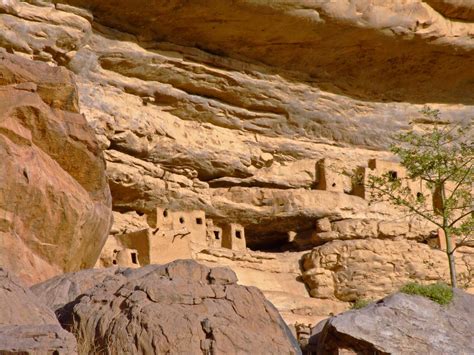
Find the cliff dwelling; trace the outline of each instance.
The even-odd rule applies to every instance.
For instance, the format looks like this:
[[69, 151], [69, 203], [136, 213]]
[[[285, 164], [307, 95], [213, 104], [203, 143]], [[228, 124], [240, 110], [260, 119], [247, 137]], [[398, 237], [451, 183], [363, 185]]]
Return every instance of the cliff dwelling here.
[[344, 193], [349, 193], [351, 185], [350, 184], [350, 178], [342, 174], [338, 165], [334, 160], [326, 158], [322, 158], [316, 162], [316, 180], [315, 185], [317, 190], [323, 190]]
[[[206, 1], [0, 0], [0, 286], [0, 353], [113, 354], [309, 354], [310, 348], [299, 349], [290, 332], [318, 353], [345, 353], [473, 354], [474, 306], [465, 307], [464, 289], [474, 294], [474, 0], [271, 0]], [[456, 289], [450, 306], [428, 305], [430, 322], [419, 297], [411, 303], [411, 295], [395, 296], [409, 282], [424, 286], [449, 281]], [[370, 305], [325, 323], [320, 321], [366, 302]], [[389, 294], [389, 301], [377, 302]]]
[[[328, 241], [342, 236], [348, 232], [334, 231], [331, 226], [340, 226], [339, 221], [331, 222], [327, 218], [310, 221], [303, 219], [299, 222], [297, 217], [291, 217], [292, 226], [285, 227], [285, 220], [273, 219], [273, 229], [269, 233], [266, 225], [263, 232], [260, 225], [250, 225], [247, 233], [242, 225], [228, 221], [216, 223], [201, 210], [177, 210], [159, 207], [151, 213], [146, 213], [147, 228], [111, 236], [115, 249], [120, 248], [127, 252], [128, 258], [122, 257], [120, 263], [116, 257], [114, 263], [131, 265], [169, 262], [177, 259], [194, 258], [197, 252], [206, 248], [220, 248], [244, 252], [248, 249], [255, 251], [268, 252], [285, 252], [309, 250]], [[394, 179], [403, 179], [417, 197], [429, 201], [432, 195], [434, 202], [437, 194], [431, 194], [427, 186], [419, 181], [406, 180], [406, 172], [398, 163], [376, 159], [368, 160], [367, 165], [357, 167], [356, 172], [360, 180], [351, 180], [349, 176], [345, 175], [334, 160], [325, 158], [316, 161], [316, 189], [343, 194], [350, 194], [370, 200], [370, 194], [365, 185], [371, 175], [380, 176], [387, 174]], [[359, 222], [356, 218], [353, 222], [347, 220], [344, 224], [357, 226]], [[110, 248], [104, 247], [104, 254], [110, 253]], [[137, 250], [135, 254], [127, 250]], [[376, 237], [378, 232], [374, 232], [373, 237]], [[295, 223], [299, 228], [294, 228]]]
[[154, 212], [146, 215], [149, 227], [133, 232], [110, 236], [104, 247], [100, 258], [104, 264], [110, 263], [121, 266], [129, 266], [153, 264], [163, 264], [179, 259], [194, 259], [196, 253], [206, 248], [223, 248], [238, 251], [246, 251], [245, 229], [242, 225], [235, 223], [224, 223], [220, 225], [215, 225], [212, 219], [207, 219], [204, 211], [199, 210], [183, 211], [177, 211], [164, 208], [157, 208]]

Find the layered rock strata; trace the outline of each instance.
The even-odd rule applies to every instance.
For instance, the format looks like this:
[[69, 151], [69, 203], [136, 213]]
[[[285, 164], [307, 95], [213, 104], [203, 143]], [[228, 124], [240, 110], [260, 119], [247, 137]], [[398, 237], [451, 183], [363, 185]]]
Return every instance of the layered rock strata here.
[[[345, 241], [339, 240], [317, 247], [303, 257], [303, 277], [313, 297], [342, 300], [353, 302], [362, 299], [377, 299], [397, 290], [406, 283], [416, 281], [424, 283], [430, 283], [442, 280], [449, 283], [449, 270], [446, 253], [432, 248], [425, 244], [399, 238], [395, 240], [381, 240], [371, 239]], [[458, 249], [456, 253], [456, 266], [461, 287], [472, 287], [474, 253], [472, 248], [464, 247]]]

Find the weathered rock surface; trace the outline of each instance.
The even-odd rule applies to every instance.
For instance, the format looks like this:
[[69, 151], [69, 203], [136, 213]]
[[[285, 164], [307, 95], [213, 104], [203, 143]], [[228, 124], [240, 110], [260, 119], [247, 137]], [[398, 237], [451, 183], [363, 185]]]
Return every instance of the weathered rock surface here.
[[[346, 301], [355, 301], [359, 299], [373, 299], [382, 297], [399, 289], [403, 284], [415, 280], [428, 283], [440, 280], [449, 281], [449, 269], [445, 252], [431, 248], [425, 244], [400, 238], [395, 240], [363, 239], [345, 241], [337, 240], [315, 248], [303, 257], [303, 277], [313, 297], [335, 299]], [[472, 248], [459, 248], [456, 254], [456, 265], [460, 280], [460, 284], [468, 286], [473, 276], [474, 254]]]
[[56, 311], [75, 300], [80, 295], [91, 289], [95, 286], [103, 282], [107, 277], [112, 276], [120, 277], [124, 271], [124, 268], [112, 267], [110, 268], [89, 270], [91, 269], [82, 270], [77, 272], [62, 274], [37, 284], [31, 286], [30, 290], [37, 296], [39, 300], [45, 304], [51, 309]]
[[426, 2], [445, 17], [459, 20], [474, 21], [474, 3], [469, 0], [427, 0]]
[[[472, 36], [474, 28], [469, 12], [472, 6], [468, 0], [421, 1], [417, 0], [362, 1], [350, 2], [343, 0], [309, 2], [302, 0], [293, 1], [283, 0], [195, 1], [174, 0], [164, 3], [157, 1], [151, 5], [146, 1], [133, 2], [125, 1], [55, 0], [90, 9], [98, 22], [134, 35], [142, 41], [161, 41], [196, 47], [224, 56], [252, 59], [272, 66], [310, 74], [310, 78], [325, 90], [375, 101], [396, 99], [408, 102], [453, 102], [473, 103], [471, 78], [474, 73], [469, 53], [474, 47]], [[431, 7], [430, 3], [444, 13], [450, 5], [464, 16], [465, 23], [444, 17]], [[451, 47], [457, 47], [459, 54], [452, 53]], [[143, 14], [143, 6], [147, 7], [147, 13]]]
[[51, 299], [50, 304], [59, 305], [66, 299], [73, 299], [69, 295], [82, 293], [82, 280], [87, 280], [87, 287], [91, 284], [88, 278], [92, 276], [95, 282], [102, 279], [99, 283], [56, 312], [67, 329], [74, 333], [79, 340], [79, 351], [86, 353], [97, 351], [106, 346], [109, 352], [152, 354], [169, 352], [194, 354], [211, 353], [237, 354], [257, 352], [295, 354], [300, 353], [298, 345], [276, 310], [256, 288], [237, 285], [235, 273], [226, 268], [209, 268], [189, 260], [181, 260], [165, 265], [151, 265], [137, 269], [86, 270], [74, 275], [64, 275], [65, 285], [59, 293], [54, 289], [62, 282], [60, 277], [35, 287], [35, 291], [44, 295], [45, 299]]
[[19, 353], [24, 354], [76, 354], [76, 341], [73, 335], [62, 329], [52, 310], [38, 300], [36, 296], [24, 286], [11, 273], [0, 267], [0, 354], [15, 354]]
[[347, 353], [356, 354], [472, 354], [474, 350], [474, 296], [456, 289], [452, 303], [446, 306], [442, 306], [424, 297], [398, 293], [385, 298], [362, 309], [349, 311], [333, 317], [323, 322], [314, 328], [309, 342], [313, 352], [319, 354]]
[[[381, 148], [385, 145], [391, 132], [408, 127], [408, 121], [417, 119], [417, 112], [424, 102], [443, 103], [442, 110], [455, 118], [463, 118], [472, 106], [457, 106], [450, 103], [473, 101], [469, 86], [473, 77], [470, 33], [472, 25], [455, 23], [441, 17], [428, 6], [414, 0], [400, 4], [396, 1], [380, 4], [361, 1], [351, 7], [342, 1], [308, 5], [301, 2], [269, 1], [207, 2], [192, 3], [175, 0], [164, 5], [158, 2], [148, 6], [145, 15], [136, 4], [70, 0], [70, 4], [84, 6], [94, 12], [96, 29], [93, 34], [89, 22], [93, 20], [89, 12], [60, 4], [40, 7], [11, 0], [0, 16], [5, 23], [18, 22], [17, 28], [31, 28], [30, 13], [36, 14], [36, 33], [47, 32], [49, 40], [68, 44], [63, 47], [52, 47], [58, 54], [49, 59], [52, 63], [66, 65], [78, 74], [82, 109], [111, 153], [109, 167], [116, 210], [143, 210], [156, 203], [181, 201], [184, 197], [192, 203], [206, 195], [208, 185], [290, 188], [312, 186], [310, 160], [331, 156], [354, 163], [385, 154], [364, 149], [349, 151], [333, 146], [350, 144], [361, 147]], [[35, 45], [44, 52], [32, 35], [27, 50], [18, 45], [21, 36], [6, 38], [4, 46], [31, 55]], [[101, 23], [136, 34], [132, 36], [102, 27]], [[51, 27], [68, 31], [67, 41], [60, 32], [46, 31]], [[438, 42], [447, 43], [459, 49], [459, 55]], [[414, 98], [418, 95], [433, 95], [427, 99]], [[417, 85], [429, 85], [429, 90], [420, 89]], [[137, 15], [140, 19], [140, 29], [135, 26]], [[374, 84], [385, 87], [367, 89]], [[456, 88], [447, 90], [449, 82]]]
[[239, 280], [239, 284], [250, 286], [257, 285], [267, 298], [276, 307], [287, 324], [295, 324], [296, 322], [314, 325], [317, 320], [339, 313], [347, 309], [347, 303], [332, 299], [324, 299], [310, 298], [304, 282], [301, 277], [300, 261], [304, 252], [285, 252], [279, 253], [243, 251], [235, 251], [221, 248], [209, 249], [203, 250], [197, 254], [196, 260], [209, 266], [215, 266], [220, 265], [229, 267], [235, 272]]
[[[263, 251], [305, 250], [324, 243], [327, 251], [338, 238], [350, 245], [362, 238], [394, 239], [401, 237], [424, 243], [431, 229], [414, 230], [408, 223], [399, 223], [400, 215], [393, 211], [341, 193], [315, 191], [315, 162], [323, 157], [335, 159], [338, 170], [365, 164], [368, 158], [389, 159], [390, 155], [384, 151], [392, 133], [424, 124], [419, 111], [426, 103], [441, 110], [444, 117], [460, 120], [470, 119], [474, 112], [474, 68], [472, 6], [465, 0], [316, 1], [256, 0], [220, 1], [91, 1], [79, 0], [49, 1], [31, 0], [24, 2], [9, 0], [0, 2], [0, 46], [20, 55], [69, 68], [76, 74], [80, 109], [94, 130], [105, 154], [116, 222], [111, 233], [118, 234], [147, 228], [143, 215], [158, 206], [180, 209], [202, 209], [214, 221], [237, 221], [246, 227], [247, 247]], [[278, 293], [285, 281], [301, 295], [303, 285], [294, 280], [298, 267], [294, 256], [287, 258], [291, 265], [269, 262], [253, 273], [254, 261], [239, 261], [240, 256], [221, 256], [214, 253], [203, 256], [208, 262], [229, 264], [254, 284], [273, 294], [289, 318], [301, 311], [304, 317], [314, 315], [317, 308], [309, 298], [297, 302], [308, 305], [308, 311], [292, 303], [293, 292]], [[354, 258], [341, 258], [354, 270], [365, 267], [362, 249]], [[310, 276], [310, 284], [325, 284], [337, 271]], [[329, 218], [329, 225], [313, 234], [316, 219]], [[466, 251], [460, 259], [472, 274], [474, 266]], [[393, 283], [378, 284], [377, 295], [392, 291]], [[332, 295], [327, 304], [341, 304]], [[290, 234], [295, 236], [293, 243], [287, 243]], [[361, 289], [366, 280], [359, 279]], [[388, 258], [382, 251], [380, 259]]]
[[7, 267], [28, 283], [37, 282], [62, 272], [93, 266], [107, 237], [111, 220], [111, 200], [105, 174], [105, 166], [103, 157], [94, 135], [83, 116], [78, 113], [78, 99], [74, 79], [68, 70], [30, 61], [4, 52], [0, 52], [0, 159], [2, 163], [0, 174], [0, 265]]

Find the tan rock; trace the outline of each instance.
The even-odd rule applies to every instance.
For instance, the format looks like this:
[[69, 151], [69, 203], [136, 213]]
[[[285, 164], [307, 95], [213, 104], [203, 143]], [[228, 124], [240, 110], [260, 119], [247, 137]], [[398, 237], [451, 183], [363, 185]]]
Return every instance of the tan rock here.
[[[393, 240], [365, 239], [364, 240], [334, 241], [315, 248], [312, 252], [303, 256], [304, 279], [313, 297], [329, 298], [347, 301], [354, 301], [360, 299], [373, 299], [385, 296], [397, 290], [404, 284], [411, 281], [430, 283], [442, 280], [449, 281], [449, 271], [446, 254], [439, 250], [430, 248], [428, 245], [402, 239]], [[456, 258], [456, 265], [458, 273], [463, 276], [463, 284], [467, 283], [467, 288], [472, 282], [472, 270], [473, 260], [471, 247], [458, 250]]]
[[80, 16], [70, 13], [62, 11], [56, 11], [50, 7], [36, 6], [23, 1], [13, 0], [9, 0], [0, 2], [0, 28], [2, 35], [0, 35], [0, 46], [15, 51], [27, 53], [31, 59], [43, 61], [49, 61], [61, 64], [65, 64], [69, 59], [70, 52], [77, 50], [87, 42], [92, 32], [91, 24], [87, 20]]
[[144, 214], [140, 215], [134, 211], [125, 213], [113, 212], [113, 220], [114, 222], [112, 227], [110, 233], [114, 235], [117, 234], [124, 234], [128, 232], [132, 232], [138, 230], [148, 227], [148, 224], [146, 220], [146, 216]]
[[316, 232], [330, 232], [332, 228], [330, 220], [327, 218], [321, 218], [316, 221]]
[[[146, 1], [131, 4], [123, 1], [93, 1], [94, 12], [103, 24], [137, 35], [144, 40], [162, 39], [168, 42], [186, 45], [196, 44], [209, 52], [232, 57], [244, 56], [277, 67], [309, 73], [316, 77], [326, 89], [378, 101], [382, 98], [394, 97], [408, 102], [428, 102], [445, 101], [449, 96], [466, 98], [472, 87], [469, 81], [472, 76], [469, 57], [455, 59], [447, 44], [469, 52], [473, 47], [471, 17], [465, 18], [466, 22], [453, 21], [444, 17], [426, 3], [417, 0], [376, 2], [370, 1], [359, 1], [355, 4], [342, 0], [313, 2], [309, 4], [305, 0], [285, 1], [241, 0], [229, 3], [191, 3], [180, 0], [175, 0], [167, 6], [148, 6], [146, 17], [141, 10]], [[444, 0], [427, 3], [451, 3], [463, 14], [469, 6], [467, 0], [457, 2]], [[89, 0], [67, 0], [69, 4], [86, 8], [92, 4]], [[245, 20], [246, 26], [242, 26], [240, 21], [229, 21], [230, 17]], [[213, 20], [221, 19], [217, 31]], [[392, 52], [387, 48], [397, 48], [395, 58]], [[426, 70], [428, 64], [433, 75], [429, 76]], [[435, 63], [427, 64], [432, 57], [437, 58]], [[156, 26], [156, 19], [160, 19], [160, 26]], [[443, 7], [432, 5], [444, 12]], [[135, 26], [139, 20], [142, 26]], [[366, 70], [353, 70], [362, 67]]]
[[338, 232], [332, 231], [328, 231], [330, 232], [313, 232], [311, 238], [313, 245], [320, 245], [330, 241], [336, 240], [340, 239], [340, 236]]
[[[385, 150], [390, 135], [417, 124], [422, 106], [428, 102], [454, 120], [471, 118], [473, 110], [472, 24], [468, 5], [462, 0], [355, 2], [336, 0], [327, 2], [242, 0], [230, 2], [189, 2], [177, 0], [158, 6], [144, 2], [67, 0], [54, 5], [38, 1], [7, 1], [0, 5], [0, 46], [16, 53], [68, 67], [76, 73], [81, 109], [97, 135], [100, 149], [106, 149], [107, 168], [117, 222], [112, 231], [114, 237], [149, 228], [142, 215], [159, 207], [170, 206], [177, 210], [203, 210], [217, 224], [230, 219], [246, 227], [247, 247], [268, 250], [277, 245], [291, 250], [308, 248], [321, 243], [329, 249], [335, 239], [390, 238], [404, 237], [423, 242], [433, 227], [411, 225], [408, 233], [400, 212], [383, 205], [368, 205], [366, 201], [337, 192], [314, 191], [317, 179], [316, 162], [324, 158], [338, 169], [350, 170], [372, 158], [383, 160], [392, 158]], [[257, 257], [246, 252], [214, 250], [197, 255], [216, 265], [229, 263], [244, 276], [240, 278], [269, 292], [283, 292], [287, 300], [280, 303], [289, 319], [307, 314], [284, 304], [291, 298], [285, 289], [295, 289], [295, 297], [309, 298], [302, 282], [295, 281], [300, 275], [297, 257], [277, 258], [271, 253]], [[346, 221], [337, 229], [315, 230], [315, 221], [326, 217], [333, 221]], [[330, 278], [320, 281], [322, 293], [329, 295]], [[372, 252], [364, 246], [353, 255], [362, 259]], [[13, 215], [7, 212], [0, 225], [11, 223]], [[328, 264], [338, 264], [336, 254], [326, 257]], [[22, 90], [35, 90], [24, 80]], [[46, 102], [60, 107], [66, 100]], [[67, 105], [78, 110], [77, 99]], [[448, 3], [457, 8], [452, 18]], [[464, 252], [459, 260], [470, 260]], [[73, 8], [63, 2], [89, 9]], [[64, 95], [72, 89], [65, 84]]]
[[463, 20], [474, 21], [474, 5], [472, 1], [466, 0], [427, 0], [426, 3], [427, 3], [444, 16], [449, 18]]
[[[405, 221], [399, 222], [387, 221], [383, 221], [378, 224], [378, 232], [381, 237], [393, 237], [406, 236], [409, 232], [409, 224]], [[425, 230], [424, 229], [426, 235], [426, 228]]]
[[[358, 354], [363, 353], [381, 353], [418, 354], [470, 353], [474, 351], [474, 343], [470, 335], [474, 330], [472, 319], [474, 315], [474, 296], [458, 290], [454, 290], [454, 297], [449, 305], [440, 305], [427, 298], [420, 296], [397, 293], [371, 304], [364, 308], [343, 313], [322, 322], [312, 329], [312, 335], [309, 340], [309, 346], [304, 350], [320, 353]], [[456, 327], [451, 326], [456, 323]]]
[[276, 307], [288, 325], [292, 325], [296, 323], [314, 323], [316, 319], [321, 319], [340, 312], [348, 307], [346, 303], [332, 299], [324, 300], [311, 298], [301, 278], [299, 263], [304, 252], [287, 252], [283, 253], [253, 252], [249, 250], [245, 252], [213, 248], [203, 250], [197, 254], [196, 259], [208, 266], [224, 265], [232, 269], [237, 275], [240, 284], [248, 286], [257, 286]]
[[[63, 272], [93, 266], [108, 233], [111, 221], [110, 194], [105, 175], [105, 166], [103, 158], [94, 136], [83, 116], [77, 113], [77, 98], [73, 78], [67, 70], [33, 62], [8, 54], [0, 53], [0, 105], [0, 156], [2, 163], [0, 174], [0, 238], [2, 242], [0, 253], [0, 263], [18, 274], [20, 278], [29, 283], [36, 282]], [[26, 89], [24, 82], [34, 82], [36, 86]]]
[[376, 220], [364, 219], [348, 219], [344, 220], [336, 221], [332, 223], [332, 229], [338, 233], [340, 239], [367, 238], [376, 238], [378, 235], [378, 228]]

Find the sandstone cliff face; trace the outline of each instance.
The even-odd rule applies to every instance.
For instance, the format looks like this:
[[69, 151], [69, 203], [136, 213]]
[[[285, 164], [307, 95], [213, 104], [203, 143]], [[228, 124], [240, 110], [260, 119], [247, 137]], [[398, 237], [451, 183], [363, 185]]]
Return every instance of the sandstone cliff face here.
[[79, 114], [77, 92], [72, 74], [64, 68], [55, 68], [1, 52], [0, 57], [0, 158], [2, 165], [0, 172], [0, 238], [2, 246], [0, 253], [0, 264], [9, 268], [25, 281], [30, 283], [39, 281], [59, 273], [93, 266], [108, 233], [111, 220], [110, 194], [105, 175], [104, 161], [93, 133], [83, 116]]
[[[298, 272], [302, 251], [320, 245], [308, 258], [315, 262], [302, 272], [320, 269], [305, 277], [310, 290], [340, 274], [316, 257], [320, 252], [345, 261], [340, 267], [362, 268], [367, 253], [386, 260], [396, 237], [413, 240], [410, 252], [421, 249], [428, 260], [440, 254], [416, 243], [424, 242], [432, 227], [415, 232], [399, 212], [384, 206], [374, 206], [361, 199], [342, 192], [316, 191], [316, 161], [321, 158], [333, 158], [337, 170], [366, 164], [368, 158], [391, 159], [385, 150], [391, 133], [423, 124], [419, 110], [427, 103], [455, 120], [471, 119], [474, 114], [474, 70], [472, 9], [468, 1], [443, 0], [373, 1], [267, 1], [259, 0], [219, 1], [88, 1], [82, 0], [21, 2], [13, 0], [0, 2], [0, 45], [9, 51], [54, 65], [65, 66], [76, 74], [80, 111], [84, 113], [104, 151], [116, 222], [112, 230], [113, 235], [147, 228], [146, 217], [157, 206], [175, 209], [200, 209], [216, 221], [236, 221], [246, 226], [247, 246], [255, 250], [276, 252], [267, 259], [252, 255], [229, 255], [221, 251], [205, 251], [196, 257], [213, 264], [233, 264], [243, 282], [256, 285], [275, 295], [292, 318], [298, 311], [308, 317], [319, 312], [310, 299], [307, 310], [288, 302], [296, 294], [303, 297], [305, 291]], [[366, 283], [364, 296], [379, 295], [392, 290], [397, 284], [389, 282], [376, 285]], [[317, 219], [327, 218], [334, 226], [313, 236]], [[344, 281], [333, 280], [336, 290], [342, 284], [355, 295], [347, 271]], [[472, 259], [460, 258], [469, 277], [474, 270]], [[340, 301], [331, 288], [332, 310], [340, 309]], [[391, 227], [389, 223], [402, 220], [406, 227]], [[358, 240], [376, 238], [377, 252], [371, 243]], [[294, 242], [288, 243], [288, 232], [297, 233]], [[361, 252], [352, 252], [353, 244], [360, 244]], [[295, 292], [288, 292], [288, 285], [293, 285]]]

